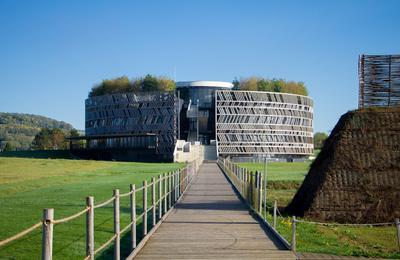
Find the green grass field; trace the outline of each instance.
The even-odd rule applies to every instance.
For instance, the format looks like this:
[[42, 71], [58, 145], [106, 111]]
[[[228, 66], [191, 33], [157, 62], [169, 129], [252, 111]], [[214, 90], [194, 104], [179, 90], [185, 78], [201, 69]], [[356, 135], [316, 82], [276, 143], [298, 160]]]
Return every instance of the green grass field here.
[[[139, 187], [145, 179], [149, 180], [161, 173], [168, 172], [184, 166], [183, 164], [153, 163], [131, 163], [75, 160], [53, 159], [37, 159], [9, 158], [1, 157], [0, 162], [0, 240], [7, 238], [41, 220], [43, 208], [54, 208], [56, 220], [65, 217], [82, 210], [85, 206], [85, 197], [94, 196], [95, 204], [104, 201], [112, 196], [112, 190], [118, 188], [121, 193], [129, 191], [129, 184], [135, 184]], [[54, 259], [82, 259], [85, 254], [85, 215], [67, 223], [56, 225], [54, 229]], [[39, 259], [41, 255], [41, 230], [38, 229], [23, 238], [6, 246], [0, 248], [0, 259]], [[111, 205], [95, 210], [95, 247], [97, 248], [111, 237], [113, 232], [113, 215]], [[121, 229], [129, 222], [129, 197], [121, 198]], [[112, 252], [112, 248], [99, 253], [99, 258], [107, 259]], [[142, 198], [140, 193], [137, 197], [139, 213], [141, 209], [139, 205]], [[123, 248], [127, 247], [127, 238], [122, 243]]]
[[[310, 162], [295, 162], [291, 163], [283, 162], [268, 162], [267, 167], [268, 198], [267, 196], [268, 204], [272, 205], [274, 201], [277, 201], [278, 205], [282, 207], [286, 206], [291, 200], [304, 179], [308, 171], [310, 166]], [[240, 163], [239, 165], [252, 171], [259, 171], [264, 173], [264, 168], [266, 166], [262, 163]]]
[[[291, 181], [302, 182], [304, 178], [308, 171], [311, 162], [295, 162], [291, 163], [283, 162], [268, 162], [267, 167], [267, 181]], [[264, 172], [265, 166], [263, 163], [240, 163], [239, 165], [252, 171], [257, 171]]]
[[[319, 226], [303, 223], [298, 223], [297, 232], [297, 248], [299, 252], [309, 252], [341, 255], [391, 258], [400, 258], [399, 250], [397, 245], [396, 230], [394, 226], [388, 227], [349, 227]], [[290, 202], [306, 175], [310, 166], [310, 162], [297, 162], [293, 163], [277, 162], [269, 162], [267, 166], [267, 177], [268, 183], [267, 198], [267, 202], [271, 207], [276, 200], [279, 207], [284, 207]], [[291, 238], [291, 223], [290, 218], [284, 216], [284, 218], [278, 218], [277, 229], [289, 242]], [[239, 165], [253, 171], [259, 171], [264, 172], [264, 163], [240, 163]], [[268, 214], [268, 219], [272, 224], [272, 216]]]

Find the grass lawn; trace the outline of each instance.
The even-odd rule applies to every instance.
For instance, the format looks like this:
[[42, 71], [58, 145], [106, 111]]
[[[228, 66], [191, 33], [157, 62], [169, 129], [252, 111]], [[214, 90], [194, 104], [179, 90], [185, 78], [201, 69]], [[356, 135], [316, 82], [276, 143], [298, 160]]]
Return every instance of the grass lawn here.
[[[343, 255], [373, 257], [396, 258], [400, 258], [397, 245], [396, 230], [394, 226], [388, 227], [351, 227], [319, 226], [303, 223], [297, 223], [297, 248], [299, 252], [310, 252]], [[284, 207], [291, 201], [293, 197], [308, 171], [310, 162], [297, 162], [293, 163], [279, 162], [268, 162], [268, 178], [267, 201], [270, 207], [276, 199], [279, 207]], [[278, 218], [277, 229], [289, 242], [291, 238], [291, 219], [286, 217], [284, 218]], [[240, 163], [239, 165], [253, 171], [264, 171], [264, 163]], [[272, 224], [272, 216], [268, 214], [268, 221]]]
[[[309, 170], [310, 162], [294, 162], [290, 163], [284, 162], [268, 162], [267, 167], [267, 181], [295, 181], [301, 183]], [[262, 163], [239, 163], [240, 166], [248, 169], [252, 171], [259, 171], [264, 172], [265, 165]]]
[[[143, 179], [149, 180], [161, 173], [168, 172], [184, 166], [183, 164], [163, 163], [136, 163], [51, 159], [37, 159], [9, 158], [1, 157], [0, 162], [0, 240], [7, 238], [41, 220], [43, 208], [55, 208], [55, 218], [59, 219], [82, 210], [85, 206], [85, 197], [94, 196], [96, 204], [110, 198], [112, 194], [112, 190], [118, 188], [121, 193], [128, 192], [130, 183], [142, 186]], [[67, 223], [55, 225], [54, 232], [54, 244], [53, 253], [55, 259], [82, 259], [85, 254], [85, 214], [77, 219]], [[0, 259], [39, 259], [41, 255], [41, 228], [6, 246], [0, 248]], [[111, 237], [113, 232], [113, 218], [112, 203], [104, 208], [95, 209], [95, 249]], [[129, 197], [121, 198], [121, 230], [129, 221]], [[109, 249], [99, 253], [100, 258], [107, 258], [113, 252]], [[137, 193], [138, 214], [140, 214], [141, 195]], [[126, 247], [127, 243], [122, 242], [122, 246]]]
[[[287, 205], [291, 200], [304, 179], [309, 169], [310, 162], [294, 162], [290, 163], [284, 162], [268, 162], [267, 167], [267, 180], [268, 186], [267, 195], [268, 193], [267, 199], [268, 203], [272, 206], [274, 201], [277, 201], [279, 207], [283, 207]], [[239, 163], [240, 166], [248, 169], [252, 171], [259, 171], [264, 172], [264, 167], [265, 167], [263, 163]]]
[[[331, 226], [324, 226], [305, 223], [297, 223], [296, 233], [297, 243], [297, 251], [302, 252], [308, 252], [341, 255], [356, 256], [398, 259], [400, 255], [397, 244], [396, 229], [394, 226], [377, 227], [365, 226], [367, 227]], [[291, 222], [290, 218], [278, 218], [277, 229], [289, 242], [291, 238]], [[269, 215], [269, 221], [272, 221], [272, 217]]]

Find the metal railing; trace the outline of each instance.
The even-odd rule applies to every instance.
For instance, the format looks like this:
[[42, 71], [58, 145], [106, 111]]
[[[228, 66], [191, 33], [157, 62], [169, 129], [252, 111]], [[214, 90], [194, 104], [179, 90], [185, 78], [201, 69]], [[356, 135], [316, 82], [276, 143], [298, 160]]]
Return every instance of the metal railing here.
[[[396, 229], [396, 236], [398, 248], [400, 252], [400, 221], [397, 217], [394, 222], [390, 222], [365, 224], [356, 224], [326, 223], [302, 220], [303, 219], [297, 219], [296, 216], [292, 216], [290, 221], [291, 227], [291, 238], [290, 243], [277, 231], [277, 219], [279, 214], [284, 219], [277, 206], [277, 202], [275, 200], [272, 208], [268, 208], [265, 198], [263, 201], [263, 195], [266, 190], [266, 183], [264, 183], [263, 177], [261, 172], [252, 172], [245, 168], [241, 167], [227, 159], [219, 158], [218, 160], [218, 164], [240, 195], [250, 208], [268, 227], [287, 248], [295, 252], [296, 250], [297, 242], [296, 238], [297, 224], [300, 223], [328, 226], [326, 227], [335, 226], [351, 226], [355, 227], [360, 226], [389, 226], [394, 225]], [[272, 209], [272, 225], [267, 218], [268, 211]]]
[[[114, 242], [114, 259], [119, 260], [121, 251], [120, 246], [121, 235], [130, 230], [131, 241], [130, 246], [133, 253], [138, 248], [137, 241], [137, 226], [140, 221], [143, 226], [142, 231], [142, 242], [148, 235], [148, 217], [151, 217], [151, 227], [150, 232], [163, 220], [165, 215], [182, 196], [196, 173], [201, 163], [200, 161], [193, 161], [183, 168], [167, 173], [159, 175], [158, 178], [152, 178], [149, 184], [145, 179], [142, 186], [137, 188], [131, 183], [129, 192], [120, 194], [119, 189], [113, 190], [113, 196], [109, 199], [96, 205], [93, 196], [86, 197], [86, 207], [82, 210], [70, 216], [60, 219], [54, 219], [54, 209], [50, 208], [43, 210], [43, 219], [39, 222], [15, 235], [4, 240], [0, 241], [0, 247], [8, 244], [25, 236], [42, 226], [42, 260], [48, 260], [52, 259], [53, 253], [53, 235], [54, 225], [68, 222], [86, 214], [86, 257], [83, 259], [94, 259], [95, 255]], [[95, 209], [101, 208], [113, 202], [113, 231], [114, 235], [96, 249], [94, 245], [94, 225]], [[129, 197], [130, 201], [130, 223], [121, 229], [120, 224], [120, 198]], [[142, 213], [137, 216], [136, 197], [136, 193], [142, 193]], [[150, 188], [151, 205], [148, 205], [148, 191]]]

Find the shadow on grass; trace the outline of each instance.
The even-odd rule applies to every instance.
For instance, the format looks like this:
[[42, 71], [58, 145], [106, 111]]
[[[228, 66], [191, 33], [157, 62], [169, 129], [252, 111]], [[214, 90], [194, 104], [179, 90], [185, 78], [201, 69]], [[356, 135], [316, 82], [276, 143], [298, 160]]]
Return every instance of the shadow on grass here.
[[23, 158], [44, 159], [73, 159], [73, 158], [70, 153], [69, 150], [34, 150], [32, 151], [12, 151], [0, 152], [0, 157], [12, 157]]
[[[129, 256], [132, 251], [131, 246], [131, 230], [130, 229], [124, 233], [125, 234], [121, 236], [120, 243], [120, 253], [121, 259], [124, 259]], [[115, 243], [112, 243], [111, 245], [98, 254], [95, 258], [98, 259], [109, 260], [114, 259], [114, 253]], [[141, 223], [136, 225], [136, 230], [137, 246], [143, 238], [143, 223]], [[150, 213], [147, 218], [148, 228], [147, 227], [148, 233], [153, 227], [151, 223], [152, 223], [152, 214]], [[156, 217], [158, 221], [159, 217], [157, 213]], [[121, 231], [124, 227], [121, 226]], [[158, 208], [157, 211], [155, 212], [158, 212]]]

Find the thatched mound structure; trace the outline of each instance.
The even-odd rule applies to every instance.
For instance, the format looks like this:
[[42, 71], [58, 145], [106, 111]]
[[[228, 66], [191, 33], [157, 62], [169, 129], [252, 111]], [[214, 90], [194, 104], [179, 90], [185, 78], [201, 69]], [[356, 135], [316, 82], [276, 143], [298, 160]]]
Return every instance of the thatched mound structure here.
[[370, 223], [391, 221], [400, 216], [400, 107], [395, 108], [378, 108], [362, 109], [349, 112], [342, 116], [329, 137], [320, 153], [311, 166], [309, 172], [300, 188], [286, 210], [290, 214], [301, 216], [320, 221], [332, 221], [346, 223]]

